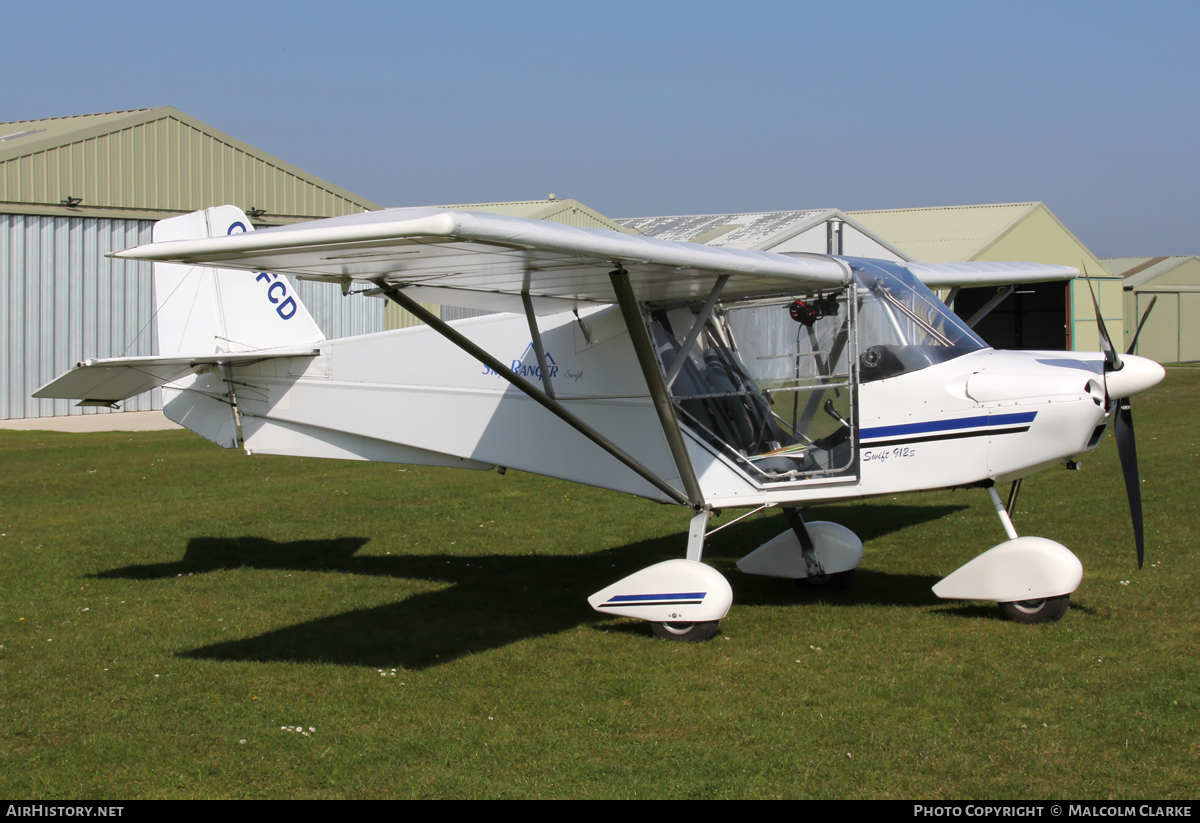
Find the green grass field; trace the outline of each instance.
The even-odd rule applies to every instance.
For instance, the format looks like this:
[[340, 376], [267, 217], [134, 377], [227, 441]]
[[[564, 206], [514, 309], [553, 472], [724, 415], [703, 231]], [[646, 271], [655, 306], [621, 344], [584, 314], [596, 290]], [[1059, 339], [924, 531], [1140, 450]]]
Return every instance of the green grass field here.
[[0, 795], [12, 798], [521, 797], [1195, 798], [1200, 791], [1197, 585], [1200, 481], [1200, 369], [1181, 369], [1134, 404], [1146, 515], [1147, 567], [1137, 571], [1125, 495], [1111, 434], [1078, 473], [1053, 469], [1026, 480], [1015, 522], [1019, 532], [1060, 540], [1084, 560], [1085, 580], [1060, 624], [1026, 627], [1000, 619], [996, 605], [939, 601], [929, 590], [933, 582], [1005, 537], [983, 491], [935, 493], [810, 509], [811, 517], [840, 521], [863, 536], [866, 554], [851, 591], [821, 598], [781, 581], [746, 577], [733, 566], [739, 557], [787, 527], [780, 513], [757, 515], [713, 537], [705, 557], [731, 580], [736, 601], [717, 638], [701, 645], [654, 640], [642, 623], [595, 614], [584, 597], [621, 576], [685, 551], [686, 510], [532, 476], [256, 456], [223, 450], [186, 432], [75, 434], [0, 431], [0, 605]]

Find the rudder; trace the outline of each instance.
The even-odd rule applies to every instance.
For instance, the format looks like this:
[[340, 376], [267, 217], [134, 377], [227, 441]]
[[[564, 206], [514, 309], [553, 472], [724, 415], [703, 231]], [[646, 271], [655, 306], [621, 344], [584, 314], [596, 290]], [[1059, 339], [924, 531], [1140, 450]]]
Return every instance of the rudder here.
[[[315, 344], [325, 338], [287, 279], [267, 272], [248, 272], [172, 263], [154, 263], [154, 287], [160, 356], [182, 356], [244, 351]], [[228, 204], [157, 222], [153, 229], [153, 243], [206, 238], [254, 230], [243, 210]]]
[[[173, 263], [154, 263], [154, 288], [159, 355], [166, 357], [181, 357], [313, 345], [325, 338], [287, 279], [267, 272], [249, 272]], [[226, 448], [237, 447], [237, 424], [224, 375], [211, 371], [192, 375], [163, 388], [163, 413], [171, 420]], [[153, 229], [153, 242], [208, 238], [254, 230], [243, 210], [228, 204], [157, 222]]]

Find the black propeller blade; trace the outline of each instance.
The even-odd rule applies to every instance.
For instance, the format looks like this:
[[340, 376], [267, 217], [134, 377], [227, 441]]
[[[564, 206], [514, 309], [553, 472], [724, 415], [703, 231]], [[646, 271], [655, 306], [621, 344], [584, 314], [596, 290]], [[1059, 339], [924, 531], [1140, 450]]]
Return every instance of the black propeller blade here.
[[[1115, 435], [1133, 521], [1139, 570], [1143, 566], [1144, 552], [1143, 525], [1140, 492], [1140, 484], [1137, 464], [1136, 449], [1130, 399], [1124, 398], [1118, 400]], [[1157, 300], [1157, 294], [1151, 299], [1138, 325], [1126, 354], [1132, 354], [1140, 334]]]
[[1119, 371], [1123, 364], [1114, 347], [1101, 314], [1095, 292], [1089, 278], [1087, 282], [1093, 303], [1101, 341], [1101, 346], [1106, 362], [1105, 371]]
[[1157, 295], [1153, 295], [1136, 329], [1132, 340], [1126, 354], [1133, 354], [1142, 329], [1146, 322], [1150, 313], [1154, 307], [1157, 300]]
[[[1125, 485], [1129, 502], [1137, 552], [1138, 569], [1142, 569], [1144, 560], [1144, 535], [1139, 473], [1137, 463], [1136, 448], [1130, 398], [1116, 398], [1115, 409], [1115, 437]], [[1094, 306], [1102, 347], [1105, 357], [1105, 372], [1119, 371], [1124, 365], [1112, 342], [1101, 314], [1095, 292], [1089, 279], [1088, 284]], [[1138, 326], [1127, 354], [1131, 354], [1141, 331], [1157, 298], [1151, 300]]]
[[1144, 557], [1144, 542], [1142, 508], [1134, 432], [1130, 401], [1127, 397], [1117, 401], [1115, 428], [1115, 438], [1130, 507], [1137, 551], [1138, 568], [1142, 569]]

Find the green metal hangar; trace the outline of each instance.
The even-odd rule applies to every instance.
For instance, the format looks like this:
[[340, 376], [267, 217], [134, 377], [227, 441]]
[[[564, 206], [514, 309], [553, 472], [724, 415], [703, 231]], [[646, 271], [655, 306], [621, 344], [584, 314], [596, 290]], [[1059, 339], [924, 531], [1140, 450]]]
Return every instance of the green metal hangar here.
[[1125, 350], [1134, 342], [1137, 327], [1154, 300], [1154, 306], [1136, 342], [1133, 353], [1151, 358], [1161, 363], [1200, 361], [1200, 258], [1193, 256], [1140, 258], [1106, 258], [1101, 261], [1110, 272], [1122, 278], [1125, 302]]
[[[86, 358], [156, 355], [151, 270], [148, 265], [109, 259], [106, 253], [150, 242], [153, 221], [217, 205], [236, 204], [260, 227], [373, 210], [382, 207], [279, 160], [173, 108], [154, 108], [0, 124], [0, 420], [109, 412], [105, 409], [75, 407], [65, 400], [34, 400], [31, 392]], [[336, 285], [301, 282], [296, 288], [322, 329], [330, 338], [384, 329], [383, 300], [343, 300]], [[161, 408], [157, 390], [122, 403], [122, 411], [142, 411]]]
[[[910, 255], [910, 259], [928, 262], [976, 261], [1025, 261], [1065, 265], [1083, 269], [1088, 277], [1075, 280], [1021, 286], [1005, 296], [1005, 289], [964, 289], [954, 298], [953, 307], [960, 316], [969, 319], [984, 309], [989, 309], [974, 328], [993, 347], [1059, 350], [1099, 350], [1099, 332], [1089, 286], [1094, 288], [1107, 329], [1116, 338], [1124, 324], [1124, 303], [1121, 278], [1108, 270], [1042, 202], [1004, 204], [900, 209], [848, 212], [850, 217]], [[1003, 295], [997, 304], [987, 305]]]

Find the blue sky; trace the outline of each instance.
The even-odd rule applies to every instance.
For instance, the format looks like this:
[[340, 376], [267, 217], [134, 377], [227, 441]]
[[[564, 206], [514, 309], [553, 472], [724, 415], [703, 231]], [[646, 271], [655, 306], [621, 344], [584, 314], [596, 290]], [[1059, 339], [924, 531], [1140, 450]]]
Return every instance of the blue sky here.
[[1094, 251], [1102, 256], [1200, 254], [1200, 51], [1200, 4], [1193, 2], [644, 2], [243, 3], [5, 4], [6, 42], [0, 61], [7, 83], [0, 121], [171, 105], [312, 173], [387, 206], [573, 196], [611, 217], [826, 207], [857, 209], [1043, 200]]

